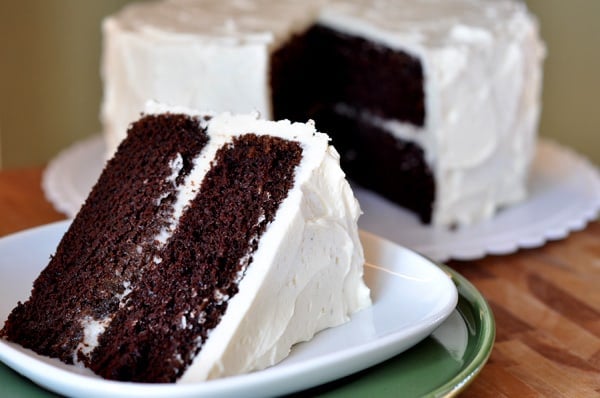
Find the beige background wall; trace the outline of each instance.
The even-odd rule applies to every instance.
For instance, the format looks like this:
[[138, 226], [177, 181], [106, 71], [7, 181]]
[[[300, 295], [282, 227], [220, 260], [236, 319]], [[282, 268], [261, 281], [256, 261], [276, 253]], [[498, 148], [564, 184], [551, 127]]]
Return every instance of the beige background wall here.
[[[119, 9], [128, 0], [30, 0], [8, 1], [1, 0], [0, 5], [0, 167], [13, 168], [44, 164], [61, 150], [76, 141], [99, 132], [98, 111], [102, 94], [99, 73], [99, 64], [101, 43], [100, 24], [102, 17]], [[543, 35], [548, 47], [548, 56], [545, 69], [544, 105], [540, 130], [542, 136], [551, 137], [574, 148], [600, 164], [600, 35], [600, 0], [527, 0], [529, 7], [540, 19]]]

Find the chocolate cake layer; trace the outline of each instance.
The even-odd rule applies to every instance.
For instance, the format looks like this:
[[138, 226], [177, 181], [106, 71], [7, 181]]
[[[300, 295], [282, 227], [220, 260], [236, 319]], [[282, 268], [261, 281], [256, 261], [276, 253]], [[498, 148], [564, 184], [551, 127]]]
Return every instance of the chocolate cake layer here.
[[415, 212], [424, 223], [430, 223], [433, 204], [435, 197], [435, 185], [433, 175], [431, 170], [425, 161], [423, 151], [419, 146], [396, 137], [370, 123], [365, 123], [360, 119], [353, 118], [328, 110], [322, 110], [318, 116], [320, 128], [324, 131], [329, 132], [335, 145], [341, 157], [340, 162], [343, 170], [356, 182], [365, 187], [376, 191], [385, 197]]
[[[183, 157], [183, 166], [175, 179], [181, 179], [189, 172], [191, 159], [196, 156], [205, 145], [207, 138], [196, 121], [185, 116], [171, 116], [147, 117], [134, 124], [129, 133], [129, 139], [123, 142], [117, 154], [108, 164], [84, 205], [60, 243], [49, 264], [35, 281], [30, 299], [13, 310], [1, 332], [2, 336], [44, 355], [58, 358], [67, 363], [77, 360], [76, 350], [87, 352], [90, 348], [80, 344], [84, 337], [85, 326], [104, 324], [119, 308], [120, 299], [129, 287], [136, 284], [151, 261], [146, 253], [153, 244], [153, 238], [164, 225], [164, 218], [169, 214], [175, 186], [167, 179], [173, 172], [169, 167], [155, 168], [155, 164], [166, 165], [179, 154]], [[159, 205], [148, 197], [164, 197]], [[153, 135], [153, 139], [142, 139], [142, 135]]]
[[425, 119], [425, 104], [423, 68], [418, 59], [403, 51], [395, 50], [365, 39], [336, 31], [321, 25], [315, 25], [306, 32], [295, 36], [273, 54], [271, 64], [271, 82], [274, 119], [290, 118], [291, 120], [304, 121], [308, 118], [314, 118], [315, 110], [330, 107], [337, 103], [347, 103], [380, 117], [398, 120], [422, 127]]

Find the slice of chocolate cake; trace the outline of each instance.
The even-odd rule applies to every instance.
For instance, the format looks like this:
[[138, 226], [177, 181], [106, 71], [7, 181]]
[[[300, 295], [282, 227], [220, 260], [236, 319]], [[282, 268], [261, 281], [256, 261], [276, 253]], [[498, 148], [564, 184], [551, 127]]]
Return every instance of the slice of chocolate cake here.
[[206, 116], [190, 110], [150, 104], [144, 117], [131, 125], [128, 135], [110, 161], [46, 267], [35, 282], [29, 301], [16, 305], [0, 333], [2, 337], [47, 356], [59, 358], [63, 362], [86, 366], [107, 379], [147, 382], [197, 381], [251, 371], [273, 365], [287, 356], [293, 343], [308, 340], [318, 331], [348, 321], [350, 314], [370, 304], [369, 292], [362, 279], [363, 257], [357, 231], [359, 207], [339, 166], [339, 157], [324, 134], [318, 133], [312, 124], [261, 121], [252, 115], [226, 115]]

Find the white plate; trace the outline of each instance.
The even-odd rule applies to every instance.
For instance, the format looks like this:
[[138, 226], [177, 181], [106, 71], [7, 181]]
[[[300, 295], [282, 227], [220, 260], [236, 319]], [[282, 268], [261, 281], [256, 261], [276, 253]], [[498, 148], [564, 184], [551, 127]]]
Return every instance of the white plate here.
[[[454, 231], [429, 227], [421, 224], [413, 214], [368, 191], [355, 186], [355, 193], [360, 202], [364, 213], [359, 222], [361, 228], [416, 251], [438, 261], [445, 261], [450, 259], [473, 260], [489, 254], [509, 254], [521, 248], [539, 247], [549, 240], [563, 239], [572, 231], [584, 228], [587, 223], [597, 217], [600, 206], [600, 177], [597, 169], [585, 159], [573, 151], [546, 140], [540, 140], [529, 184], [529, 198], [522, 203], [505, 209], [489, 221], [470, 227]], [[104, 163], [104, 145], [100, 134], [77, 143], [59, 154], [49, 165], [44, 175], [43, 186], [45, 194], [58, 210], [71, 217], [77, 212], [100, 173]]]
[[[286, 394], [318, 385], [356, 372], [392, 357], [412, 346], [430, 334], [451, 314], [457, 303], [457, 291], [450, 277], [433, 263], [418, 254], [365, 232], [360, 232], [367, 262], [372, 265], [365, 268], [365, 279], [372, 292], [373, 306], [354, 315], [349, 323], [322, 332], [309, 342], [295, 345], [290, 356], [279, 364], [265, 370], [239, 376], [193, 384], [147, 384], [106, 381], [86, 370], [63, 364], [57, 360], [42, 357], [15, 344], [0, 341], [0, 360], [35, 383], [60, 394], [91, 397], [100, 396], [156, 397], [241, 396], [248, 397]], [[16, 303], [27, 299], [33, 281], [45, 265], [67, 227], [69, 222], [59, 222], [19, 233], [0, 239], [0, 319], [5, 319]]]

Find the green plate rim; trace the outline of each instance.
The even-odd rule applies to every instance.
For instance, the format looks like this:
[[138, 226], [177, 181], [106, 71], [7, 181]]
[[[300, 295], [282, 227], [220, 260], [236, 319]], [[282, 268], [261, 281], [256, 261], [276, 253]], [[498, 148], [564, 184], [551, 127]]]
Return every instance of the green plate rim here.
[[[494, 315], [492, 310], [487, 301], [474, 285], [459, 273], [447, 265], [435, 263], [450, 276], [456, 287], [460, 298], [466, 300], [474, 314], [479, 316], [474, 319], [477, 323], [478, 337], [475, 350], [476, 354], [466, 366], [452, 378], [435, 390], [431, 392], [430, 396], [441, 397], [453, 397], [465, 390], [481, 371], [487, 362], [491, 354], [494, 345], [496, 332]], [[461, 312], [459, 307], [460, 303], [460, 299], [456, 309]]]

